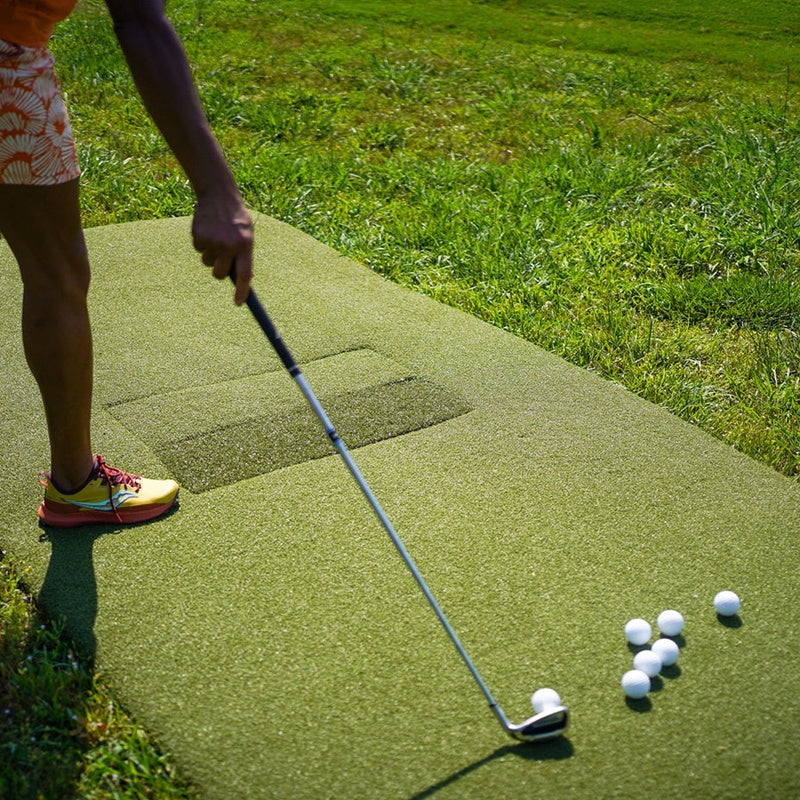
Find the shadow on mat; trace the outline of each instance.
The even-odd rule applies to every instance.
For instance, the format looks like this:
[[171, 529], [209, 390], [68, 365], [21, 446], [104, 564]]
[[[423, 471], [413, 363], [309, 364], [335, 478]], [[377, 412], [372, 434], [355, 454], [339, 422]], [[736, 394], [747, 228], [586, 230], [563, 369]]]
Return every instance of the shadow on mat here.
[[[44, 581], [37, 599], [39, 607], [50, 620], [61, 622], [65, 636], [72, 642], [82, 662], [89, 668], [93, 668], [96, 651], [96, 642], [94, 627], [97, 614], [97, 586], [92, 555], [94, 542], [102, 536], [131, 532], [141, 525], [148, 525], [155, 521], [148, 521], [135, 525], [95, 525], [64, 529], [43, 527], [40, 542], [49, 542], [51, 546], [51, 555]], [[175, 513], [179, 507], [177, 503], [158, 519], [163, 520]]]
[[44, 581], [38, 596], [38, 605], [47, 617], [62, 624], [65, 636], [72, 642], [85, 666], [89, 669], [93, 668], [96, 649], [94, 628], [97, 612], [97, 588], [92, 553], [94, 542], [103, 535], [120, 533], [118, 529], [83, 529], [66, 531], [46, 529], [40, 539], [51, 544], [51, 555]]
[[409, 800], [423, 800], [450, 786], [475, 771], [494, 761], [511, 755], [524, 760], [535, 761], [569, 759], [574, 753], [574, 748], [569, 740], [563, 737], [552, 741], [530, 744], [505, 745], [487, 756], [459, 770], [433, 785], [409, 798]]

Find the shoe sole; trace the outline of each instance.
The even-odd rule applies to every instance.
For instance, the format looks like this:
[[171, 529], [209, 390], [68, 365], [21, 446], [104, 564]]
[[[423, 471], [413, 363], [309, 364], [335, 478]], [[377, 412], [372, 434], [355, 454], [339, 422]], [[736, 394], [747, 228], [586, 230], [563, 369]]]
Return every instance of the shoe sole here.
[[116, 512], [108, 511], [96, 511], [66, 506], [62, 507], [71, 510], [63, 511], [57, 510], [43, 502], [38, 511], [39, 518], [46, 526], [61, 528], [67, 528], [95, 524], [133, 524], [151, 520], [163, 514], [175, 504], [177, 498], [177, 494], [166, 503], [154, 504], [127, 509], [121, 509]]

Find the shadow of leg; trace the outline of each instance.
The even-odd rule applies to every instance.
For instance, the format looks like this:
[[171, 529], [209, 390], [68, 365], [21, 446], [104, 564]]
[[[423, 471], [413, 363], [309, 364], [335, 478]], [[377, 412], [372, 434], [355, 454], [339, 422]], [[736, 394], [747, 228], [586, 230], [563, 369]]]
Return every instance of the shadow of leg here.
[[93, 543], [106, 530], [77, 528], [66, 531], [50, 530], [44, 535], [51, 545], [51, 555], [46, 575], [38, 597], [39, 608], [51, 619], [62, 622], [65, 636], [72, 641], [82, 660], [89, 665], [93, 664], [96, 648], [94, 628], [97, 612], [97, 587], [92, 555]]

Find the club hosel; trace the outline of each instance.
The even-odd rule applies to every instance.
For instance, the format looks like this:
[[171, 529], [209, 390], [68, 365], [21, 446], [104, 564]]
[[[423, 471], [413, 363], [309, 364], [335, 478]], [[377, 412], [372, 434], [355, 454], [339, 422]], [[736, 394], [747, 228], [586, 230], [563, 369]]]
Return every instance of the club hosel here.
[[509, 731], [511, 727], [509, 721], [502, 710], [496, 702], [489, 703], [490, 708], [498, 720], [501, 726], [507, 731]]

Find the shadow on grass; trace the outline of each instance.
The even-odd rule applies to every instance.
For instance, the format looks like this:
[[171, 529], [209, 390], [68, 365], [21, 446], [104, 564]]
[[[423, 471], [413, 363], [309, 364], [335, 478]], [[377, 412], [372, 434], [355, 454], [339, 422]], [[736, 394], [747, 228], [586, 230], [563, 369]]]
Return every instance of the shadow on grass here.
[[[146, 796], [139, 791], [151, 784], [162, 790], [169, 776], [167, 767], [145, 749], [149, 744], [136, 727], [110, 706], [104, 689], [97, 688], [95, 667], [96, 641], [94, 630], [98, 595], [93, 558], [93, 543], [103, 536], [120, 534], [131, 526], [90, 526], [65, 530], [43, 527], [40, 541], [51, 548], [47, 572], [35, 602], [11, 567], [3, 566], [4, 581], [8, 581], [9, 602], [0, 620], [0, 700], [3, 724], [0, 728], [0, 797], [19, 800], [76, 797], [82, 794], [82, 782], [90, 773], [88, 788], [109, 790], [101, 796]], [[153, 796], [183, 796], [177, 791]], [[129, 767], [132, 762], [144, 765], [141, 769]]]
[[510, 756], [530, 761], [561, 760], [570, 758], [574, 753], [574, 749], [571, 743], [567, 738], [562, 737], [551, 741], [525, 744], [507, 745], [499, 748], [487, 756], [464, 767], [431, 786], [409, 798], [409, 800], [423, 800], [452, 785], [470, 774], [494, 761]]
[[97, 591], [92, 556], [93, 542], [108, 531], [100, 529], [78, 529], [68, 532], [45, 528], [39, 540], [51, 545], [51, 555], [45, 580], [35, 602], [21, 579], [16, 584], [17, 592], [9, 597], [9, 605], [17, 603], [13, 629], [8, 616], [0, 640], [2, 655], [0, 696], [5, 724], [0, 731], [0, 796], [23, 800], [75, 796], [84, 758], [93, 746], [87, 707], [94, 689], [95, 621], [97, 610]]

